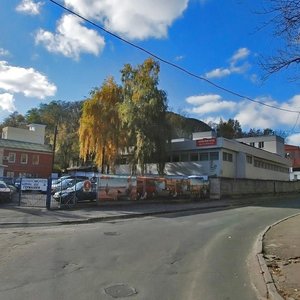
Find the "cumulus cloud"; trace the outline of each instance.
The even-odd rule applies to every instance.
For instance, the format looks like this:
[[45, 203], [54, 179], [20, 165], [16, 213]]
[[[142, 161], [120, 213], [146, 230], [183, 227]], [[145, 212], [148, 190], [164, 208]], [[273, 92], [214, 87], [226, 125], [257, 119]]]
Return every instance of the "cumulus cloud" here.
[[186, 111], [190, 113], [202, 115], [219, 112], [225, 110], [229, 110], [231, 111], [235, 109], [236, 103], [232, 101], [229, 101], [223, 100], [221, 96], [216, 94], [203, 94], [195, 96], [191, 96], [186, 99], [186, 102], [194, 106]]
[[[219, 94], [203, 94], [201, 95], [191, 96], [185, 99], [190, 107], [186, 109], [186, 111], [197, 116], [207, 122], [217, 122], [221, 118], [224, 120], [231, 118], [238, 120], [245, 131], [251, 128], [271, 128], [277, 130], [289, 130], [297, 125], [295, 129], [299, 131], [300, 123], [300, 119], [296, 125], [298, 114], [284, 111], [261, 105], [257, 103], [244, 100], [237, 102], [223, 99]], [[283, 103], [275, 100], [270, 97], [257, 97], [255, 100], [262, 102], [266, 104], [284, 109], [298, 111], [300, 110], [300, 95], [295, 95], [295, 96]]]
[[43, 4], [42, 2], [37, 2], [30, 0], [22, 0], [22, 1], [16, 8], [17, 11], [23, 13], [31, 15], [37, 15], [40, 13], [40, 9]]
[[[246, 72], [250, 68], [250, 64], [246, 61], [243, 60], [247, 59], [250, 54], [250, 50], [246, 48], [240, 48], [235, 52], [229, 60], [229, 66], [227, 67], [223, 67], [214, 69], [204, 74], [204, 77], [208, 79], [216, 78], [220, 78], [228, 76], [232, 74], [242, 74]], [[244, 61], [240, 64], [238, 64], [242, 61]]]
[[59, 53], [65, 56], [73, 58], [77, 60], [81, 53], [89, 53], [97, 55], [101, 52], [105, 45], [104, 38], [95, 31], [82, 26], [83, 21], [77, 17], [73, 15], [65, 15], [59, 20], [57, 28], [57, 32], [54, 34], [48, 31], [41, 29], [37, 32], [35, 39], [37, 44], [43, 44], [49, 52]]
[[0, 49], [0, 56], [9, 56], [10, 54], [8, 50], [1, 48]]
[[236, 65], [237, 62], [243, 59], [246, 59], [250, 54], [250, 50], [246, 48], [241, 48], [237, 50], [230, 59], [230, 63], [233, 65]]
[[14, 100], [15, 102], [13, 95], [8, 93], [2, 93], [4, 94], [0, 94], [0, 108], [3, 110], [10, 112], [14, 112], [16, 109], [15, 105], [14, 104]]
[[28, 97], [33, 97], [43, 99], [48, 96], [53, 96], [56, 92], [57, 89], [56, 86], [48, 81], [47, 77], [32, 68], [26, 68], [11, 66], [5, 61], [0, 61], [0, 91], [7, 92], [11, 94], [17, 93], [21, 93]]
[[286, 140], [286, 144], [295, 145], [299, 146], [300, 144], [300, 133], [296, 133], [298, 134], [293, 134], [287, 137]]
[[125, 0], [121, 1], [117, 0], [92, 0], [88, 1], [84, 0], [64, 0], [65, 4], [72, 9], [81, 14], [85, 17], [101, 23], [105, 28], [126, 38], [141, 40], [151, 37], [158, 38], [163, 38], [167, 36], [168, 29], [176, 19], [182, 15], [188, 4], [188, 0], [167, 0], [163, 1], [159, 0], [154, 0], [150, 1], [146, 0]]

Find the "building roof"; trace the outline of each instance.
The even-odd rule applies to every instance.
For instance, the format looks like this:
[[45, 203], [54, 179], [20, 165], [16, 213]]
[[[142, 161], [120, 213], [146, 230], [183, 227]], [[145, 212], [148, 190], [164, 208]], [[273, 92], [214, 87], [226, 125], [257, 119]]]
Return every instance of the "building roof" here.
[[25, 142], [12, 140], [4, 139], [0, 139], [0, 148], [4, 148], [17, 149], [30, 151], [45, 152], [52, 152], [51, 146], [49, 145], [40, 144]]

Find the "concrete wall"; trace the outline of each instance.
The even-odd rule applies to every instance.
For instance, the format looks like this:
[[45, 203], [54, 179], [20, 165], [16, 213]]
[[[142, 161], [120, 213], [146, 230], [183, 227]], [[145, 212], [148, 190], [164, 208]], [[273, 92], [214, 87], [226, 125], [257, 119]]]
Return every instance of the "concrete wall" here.
[[6, 127], [2, 129], [2, 138], [5, 139], [14, 140], [18, 141], [35, 143], [40, 144], [44, 144], [45, 134], [45, 125], [35, 124], [31, 124], [29, 128], [29, 129], [18, 128], [12, 127]]
[[258, 180], [246, 179], [215, 178], [214, 178], [210, 178], [210, 199], [219, 199], [229, 197], [252, 195], [267, 195], [281, 193], [293, 193], [300, 192], [300, 181], [289, 182], [289, 181]]

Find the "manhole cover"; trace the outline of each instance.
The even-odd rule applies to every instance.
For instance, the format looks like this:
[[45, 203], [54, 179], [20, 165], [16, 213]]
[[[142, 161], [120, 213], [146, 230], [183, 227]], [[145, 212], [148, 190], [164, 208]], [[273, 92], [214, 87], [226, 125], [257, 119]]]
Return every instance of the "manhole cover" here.
[[114, 285], [113, 285], [104, 289], [106, 294], [107, 294], [115, 298], [129, 297], [134, 295], [138, 293], [137, 292], [134, 288], [129, 286], [125, 284], [116, 284]]
[[117, 232], [104, 232], [104, 235], [115, 236], [120, 234]]

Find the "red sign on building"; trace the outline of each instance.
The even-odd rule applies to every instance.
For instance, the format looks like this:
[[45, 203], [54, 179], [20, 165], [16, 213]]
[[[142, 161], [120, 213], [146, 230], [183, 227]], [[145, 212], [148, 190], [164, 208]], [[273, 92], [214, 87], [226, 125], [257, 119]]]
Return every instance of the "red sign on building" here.
[[199, 147], [213, 146], [217, 144], [217, 139], [215, 138], [203, 138], [205, 139], [196, 140], [196, 146]]

